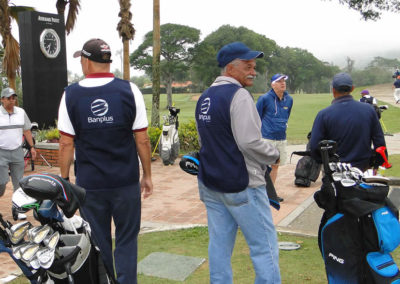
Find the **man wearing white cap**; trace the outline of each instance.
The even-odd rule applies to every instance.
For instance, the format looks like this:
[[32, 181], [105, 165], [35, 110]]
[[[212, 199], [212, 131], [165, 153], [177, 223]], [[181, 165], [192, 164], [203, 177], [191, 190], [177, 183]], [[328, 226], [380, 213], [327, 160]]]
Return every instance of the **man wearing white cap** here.
[[[9, 170], [13, 184], [14, 192], [19, 186], [19, 180], [23, 177], [24, 169], [24, 155], [22, 147], [23, 139], [23, 135], [25, 135], [26, 140], [31, 149], [32, 159], [36, 159], [36, 152], [33, 141], [31, 131], [31, 123], [26, 113], [22, 108], [15, 106], [17, 98], [16, 92], [11, 88], [4, 88], [1, 93], [0, 120], [0, 197], [4, 194], [9, 178]], [[18, 216], [19, 219], [26, 219], [25, 215], [20, 213]]]
[[[280, 153], [280, 159], [279, 164], [275, 164], [271, 165], [272, 170], [270, 174], [272, 182], [275, 183], [279, 165], [285, 165], [287, 156], [286, 149], [287, 144], [286, 135], [286, 131], [288, 122], [293, 104], [293, 100], [286, 90], [286, 81], [289, 77], [279, 73], [272, 76], [271, 81], [271, 90], [262, 96], [260, 96], [257, 102], [256, 107], [262, 121], [262, 136], [275, 146], [277, 147]], [[280, 199], [281, 203], [283, 200], [281, 197]]]

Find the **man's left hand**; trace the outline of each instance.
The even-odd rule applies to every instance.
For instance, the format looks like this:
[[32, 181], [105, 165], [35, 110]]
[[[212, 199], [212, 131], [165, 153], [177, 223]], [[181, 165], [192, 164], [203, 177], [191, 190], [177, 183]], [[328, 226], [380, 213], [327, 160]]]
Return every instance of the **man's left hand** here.
[[151, 178], [143, 177], [140, 184], [141, 186], [141, 193], [143, 194], [143, 198], [145, 199], [150, 196], [153, 192], [153, 186]]

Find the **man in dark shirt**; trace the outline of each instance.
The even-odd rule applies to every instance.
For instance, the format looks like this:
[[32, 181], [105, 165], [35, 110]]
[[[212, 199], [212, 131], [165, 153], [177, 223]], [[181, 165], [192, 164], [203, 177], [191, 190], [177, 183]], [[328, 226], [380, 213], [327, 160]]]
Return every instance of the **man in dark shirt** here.
[[317, 115], [314, 122], [310, 143], [313, 158], [321, 162], [318, 144], [321, 140], [333, 140], [337, 142], [337, 151], [341, 162], [350, 163], [354, 166], [364, 171], [369, 168], [370, 160], [372, 154], [371, 147], [371, 142], [375, 149], [381, 146], [385, 146], [385, 141], [383, 132], [377, 116], [373, 108], [368, 104], [355, 101], [350, 93], [354, 90], [353, 81], [349, 74], [345, 73], [339, 73], [334, 76], [332, 83], [332, 88], [334, 99], [330, 106], [320, 111]]
[[396, 80], [393, 84], [394, 93], [394, 97], [396, 104], [400, 103], [400, 75], [398, 75]]

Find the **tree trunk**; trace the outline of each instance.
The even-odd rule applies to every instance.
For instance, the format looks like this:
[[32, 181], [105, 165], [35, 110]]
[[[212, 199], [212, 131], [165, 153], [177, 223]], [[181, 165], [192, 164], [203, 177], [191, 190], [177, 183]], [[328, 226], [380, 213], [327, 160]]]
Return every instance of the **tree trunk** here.
[[153, 0], [153, 52], [152, 83], [152, 88], [153, 92], [152, 99], [152, 106], [151, 125], [154, 127], [159, 127], [160, 125], [159, 109], [160, 101], [160, 0]]
[[123, 79], [126, 80], [130, 80], [130, 71], [129, 52], [129, 40], [125, 40], [124, 38], [123, 43]]
[[166, 88], [167, 96], [167, 108], [172, 106], [172, 79], [168, 79], [167, 82]]

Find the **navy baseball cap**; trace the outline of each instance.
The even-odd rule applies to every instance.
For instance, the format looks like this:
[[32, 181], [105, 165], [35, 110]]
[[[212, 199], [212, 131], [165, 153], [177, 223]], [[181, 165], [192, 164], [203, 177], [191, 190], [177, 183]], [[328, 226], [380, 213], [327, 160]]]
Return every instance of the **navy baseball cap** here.
[[112, 62], [111, 57], [111, 50], [108, 44], [104, 41], [100, 39], [96, 38], [97, 39], [92, 39], [86, 42], [83, 47], [82, 50], [76, 51], [73, 56], [74, 58], [82, 56], [88, 58], [89, 60], [101, 63], [110, 63]]
[[340, 87], [344, 87], [346, 86], [351, 88], [353, 86], [353, 82], [351, 76], [347, 73], [341, 72], [343, 73], [339, 73], [334, 76], [332, 82], [332, 87], [336, 89], [337, 89]]
[[236, 59], [245, 60], [249, 60], [257, 58], [260, 58], [264, 56], [264, 53], [260, 51], [254, 51], [252, 50], [243, 43], [241, 42], [233, 42], [222, 47], [219, 51], [217, 55], [218, 66], [222, 68], [223, 67], [224, 67], [231, 62]]
[[288, 76], [283, 74], [278, 73], [278, 74], [273, 75], [271, 78], [271, 84], [280, 80], [283, 78], [286, 81], [288, 78]]

